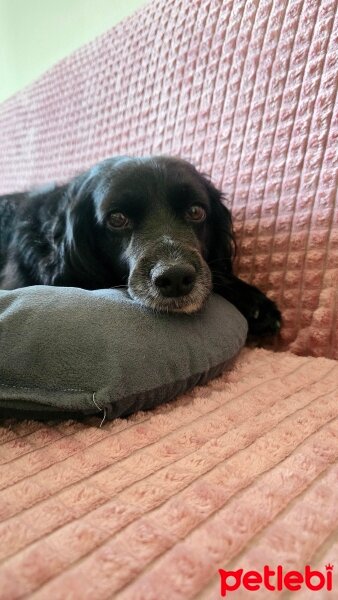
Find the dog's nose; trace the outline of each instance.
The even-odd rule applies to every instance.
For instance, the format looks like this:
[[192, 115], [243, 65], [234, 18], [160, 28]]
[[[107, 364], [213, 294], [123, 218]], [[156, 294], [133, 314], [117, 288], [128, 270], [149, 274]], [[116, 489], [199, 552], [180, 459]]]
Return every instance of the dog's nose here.
[[164, 297], [177, 297], [186, 295], [190, 293], [196, 281], [196, 272], [193, 266], [186, 264], [188, 265], [177, 265], [159, 269], [154, 269], [152, 276], [152, 281]]

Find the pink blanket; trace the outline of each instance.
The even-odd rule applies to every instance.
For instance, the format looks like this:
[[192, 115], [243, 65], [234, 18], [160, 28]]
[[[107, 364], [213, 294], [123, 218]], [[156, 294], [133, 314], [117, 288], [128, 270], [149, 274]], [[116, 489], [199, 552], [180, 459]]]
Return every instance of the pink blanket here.
[[[97, 421], [43, 425], [32, 422], [5, 424], [0, 429], [0, 599], [9, 600], [26, 597], [44, 600], [157, 600], [218, 599], [222, 588], [218, 570], [262, 569], [265, 565], [303, 572], [306, 564], [332, 578], [335, 592], [309, 592], [305, 587], [295, 595], [301, 600], [335, 598], [338, 592], [338, 362], [338, 325], [338, 211], [336, 200], [338, 123], [336, 105], [338, 20], [335, 0], [195, 0], [156, 0], [132, 17], [54, 67], [37, 82], [0, 106], [0, 194], [52, 180], [61, 180], [107, 156], [120, 153], [140, 154], [155, 153], [178, 154], [194, 162], [227, 192], [238, 236], [238, 270], [241, 276], [258, 284], [279, 302], [285, 319], [279, 346], [307, 356], [263, 350], [244, 350], [235, 371], [150, 413], [140, 413], [127, 420], [107, 423], [99, 430]], [[226, 597], [248, 600], [248, 592], [243, 585]], [[263, 587], [249, 598], [271, 598], [272, 592]], [[272, 596], [285, 598], [282, 588]]]
[[336, 202], [338, 117], [336, 101], [338, 17], [335, 0], [249, 0], [155, 0], [137, 14], [58, 64], [33, 85], [5, 103], [0, 109], [0, 193], [37, 184], [53, 179], [61, 180], [107, 156], [122, 153], [140, 154], [157, 153], [178, 154], [192, 161], [212, 178], [226, 193], [235, 218], [239, 249], [238, 271], [242, 277], [259, 285], [279, 302], [284, 318], [281, 345], [299, 353], [338, 358], [338, 208]]
[[[139, 413], [128, 420], [111, 422], [99, 430], [97, 423], [45, 425], [30, 422], [1, 428], [0, 507], [1, 600], [11, 600], [28, 596], [37, 600], [99, 600], [113, 597], [122, 600], [185, 600], [199, 596], [208, 600], [218, 598], [220, 591], [218, 569], [259, 568], [264, 564], [302, 571], [306, 563], [325, 572], [325, 565], [333, 562], [336, 594], [338, 565], [338, 407], [337, 396], [338, 362], [322, 358], [308, 358], [259, 350], [244, 350], [234, 372], [149, 413]], [[235, 598], [248, 598], [244, 589]], [[327, 598], [323, 589], [318, 598]]]

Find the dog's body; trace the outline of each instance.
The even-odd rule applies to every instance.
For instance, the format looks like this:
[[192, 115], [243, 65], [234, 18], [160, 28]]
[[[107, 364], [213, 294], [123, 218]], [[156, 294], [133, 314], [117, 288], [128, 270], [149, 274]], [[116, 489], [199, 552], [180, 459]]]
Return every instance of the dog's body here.
[[126, 286], [131, 296], [150, 308], [162, 311], [191, 313], [201, 308], [212, 289], [232, 302], [248, 320], [250, 333], [257, 335], [276, 333], [280, 325], [280, 314], [275, 304], [256, 288], [236, 278], [232, 271], [234, 248], [231, 215], [222, 202], [222, 194], [190, 164], [182, 160], [166, 157], [133, 158], [117, 157], [102, 162], [64, 186], [0, 197], [0, 288], [7, 289], [39, 284], [78, 287], [93, 289]]

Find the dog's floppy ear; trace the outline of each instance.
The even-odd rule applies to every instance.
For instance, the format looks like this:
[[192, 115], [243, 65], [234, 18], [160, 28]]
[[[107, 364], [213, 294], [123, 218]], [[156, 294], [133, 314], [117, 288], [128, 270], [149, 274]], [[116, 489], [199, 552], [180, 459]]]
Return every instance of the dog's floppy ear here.
[[111, 264], [107, 264], [107, 258], [102, 246], [102, 241], [105, 235], [105, 229], [102, 222], [102, 215], [100, 211], [102, 200], [107, 193], [114, 173], [114, 169], [118, 169], [121, 164], [131, 159], [125, 156], [116, 156], [105, 160], [93, 167], [88, 171], [72, 180], [67, 188], [68, 202], [67, 212], [65, 257], [68, 261], [72, 275], [86, 287], [96, 288], [105, 286], [114, 279], [115, 275]]
[[65, 258], [69, 268], [76, 279], [86, 285], [86, 282], [91, 283], [93, 287], [105, 283], [107, 276], [106, 270], [100, 258], [100, 250], [97, 241], [100, 235], [100, 225], [98, 224], [95, 212], [95, 205], [94, 196], [97, 183], [95, 175], [91, 170], [72, 180], [69, 184], [67, 190], [68, 202], [66, 218], [66, 235]]
[[232, 273], [232, 265], [236, 250], [232, 222], [231, 213], [224, 203], [224, 196], [211, 182], [207, 177], [202, 176], [202, 180], [208, 194], [211, 204], [210, 227], [207, 244], [207, 261], [213, 274], [218, 273]]

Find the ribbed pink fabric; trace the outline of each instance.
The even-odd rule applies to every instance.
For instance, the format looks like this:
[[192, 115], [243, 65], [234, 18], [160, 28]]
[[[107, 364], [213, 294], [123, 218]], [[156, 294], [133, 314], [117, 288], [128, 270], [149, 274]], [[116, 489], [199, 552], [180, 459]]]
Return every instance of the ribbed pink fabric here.
[[238, 270], [242, 277], [259, 285], [279, 302], [284, 318], [281, 345], [299, 353], [338, 358], [338, 210], [336, 202], [338, 124], [336, 98], [337, 76], [337, 18], [335, 0], [252, 0], [245, 2], [241, 0], [155, 0], [135, 15], [57, 65], [30, 87], [4, 103], [0, 109], [0, 193], [25, 188], [50, 180], [63, 180], [107, 156], [122, 153], [138, 154], [161, 153], [180, 155], [192, 161], [212, 178], [228, 194], [228, 204], [232, 207], [239, 240]]
[[1, 427], [0, 453], [0, 600], [13, 600], [24, 597], [40, 600], [99, 600], [109, 598], [121, 600], [182, 600], [199, 597], [209, 600], [219, 599], [218, 568], [260, 568], [262, 563], [300, 570], [308, 563], [323, 570], [329, 561], [335, 565], [335, 587], [337, 591], [338, 552], [338, 441], [337, 362], [324, 358], [298, 357], [291, 354], [246, 349], [232, 372], [150, 413], [139, 413], [131, 418], [107, 423], [99, 430], [96, 419], [83, 424], [71, 423], [43, 425], [32, 422]]
[[[27, 597], [38, 600], [185, 600], [192, 598], [215, 600], [221, 596], [217, 569], [260, 568], [264, 564], [302, 570], [307, 563], [323, 571], [328, 562], [334, 563], [334, 589], [337, 595], [338, 549], [338, 363], [332, 360], [250, 349], [244, 350], [234, 371], [154, 411], [97, 426], [97, 420], [63, 424], [13, 423], [0, 426], [0, 598], [6, 600]], [[0, 106], [0, 192], [22, 189], [50, 180], [63, 180], [107, 156], [122, 153], [138, 154], [159, 153], [178, 154], [192, 161], [226, 191], [234, 214], [239, 244], [238, 272], [263, 288], [279, 302], [285, 320], [280, 346], [301, 354], [338, 358], [338, 212], [336, 203], [337, 137], [336, 85], [337, 81], [337, 20], [335, 0], [233, 0], [162, 0], [153, 2], [132, 17], [54, 67], [36, 83]], [[292, 597], [307, 600], [315, 596], [304, 590]], [[228, 596], [248, 600], [246, 590]], [[271, 598], [263, 589], [251, 598]], [[320, 600], [336, 597], [321, 591]]]

